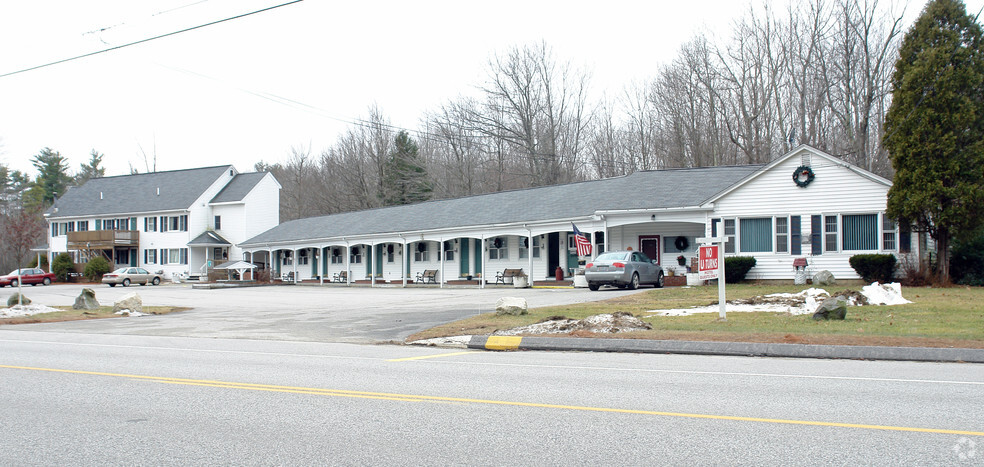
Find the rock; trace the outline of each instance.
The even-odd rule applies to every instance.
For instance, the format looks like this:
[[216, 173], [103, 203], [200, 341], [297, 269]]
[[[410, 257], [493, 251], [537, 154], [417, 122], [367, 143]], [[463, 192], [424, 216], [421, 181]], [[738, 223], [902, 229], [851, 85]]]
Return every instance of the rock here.
[[115, 302], [113, 306], [113, 312], [115, 313], [124, 310], [128, 310], [131, 312], [142, 312], [142, 300], [138, 294], [134, 292], [132, 292], [125, 295]]
[[829, 319], [845, 320], [848, 303], [848, 299], [842, 295], [838, 295], [838, 296], [825, 299], [817, 309], [813, 316], [813, 320], [831, 320]]
[[828, 286], [836, 284], [836, 279], [830, 271], [826, 270], [822, 270], [815, 274], [812, 279], [814, 285]]
[[8, 307], [14, 306], [18, 304], [18, 296], [21, 296], [21, 304], [27, 305], [33, 302], [25, 296], [23, 296], [19, 293], [15, 292], [12, 296], [8, 298], [7, 303]]
[[496, 305], [496, 315], [523, 315], [528, 314], [528, 305], [526, 299], [514, 297], [502, 297], [497, 300]]
[[96, 299], [95, 296], [94, 290], [90, 288], [83, 288], [80, 294], [76, 299], [72, 309], [79, 310], [90, 310], [97, 309], [101, 306]]

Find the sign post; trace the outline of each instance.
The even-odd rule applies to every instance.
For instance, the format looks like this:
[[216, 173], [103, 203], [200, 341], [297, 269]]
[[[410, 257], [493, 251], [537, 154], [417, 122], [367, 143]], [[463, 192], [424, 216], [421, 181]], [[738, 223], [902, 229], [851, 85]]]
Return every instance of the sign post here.
[[728, 237], [702, 237], [697, 239], [698, 243], [702, 244], [699, 249], [699, 280], [707, 280], [717, 278], [719, 287], [719, 319], [723, 321], [726, 319], [725, 278], [724, 267], [725, 263], [723, 258], [724, 244], [728, 241]]

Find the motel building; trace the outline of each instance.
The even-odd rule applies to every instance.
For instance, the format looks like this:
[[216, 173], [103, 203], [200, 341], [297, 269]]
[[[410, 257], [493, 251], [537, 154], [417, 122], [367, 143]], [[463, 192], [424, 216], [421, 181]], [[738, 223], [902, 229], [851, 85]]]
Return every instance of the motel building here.
[[[758, 263], [746, 277], [758, 280], [790, 280], [795, 276], [794, 260], [805, 257], [810, 271], [829, 270], [839, 279], [859, 278], [847, 261], [854, 254], [916, 252], [909, 232], [903, 232], [884, 214], [890, 181], [804, 144], [765, 165], [726, 166], [645, 171], [614, 178], [456, 198], [294, 220], [280, 224], [237, 244], [245, 261], [270, 265], [271, 280], [336, 284], [406, 285], [423, 283], [484, 285], [512, 281], [496, 279], [505, 271], [521, 269], [532, 284], [556, 280], [559, 270], [566, 285], [583, 265], [602, 252], [629, 249], [641, 251], [662, 266], [666, 275], [683, 275], [696, 261], [699, 237], [727, 236], [725, 256], [754, 256]], [[590, 240], [592, 254], [578, 257], [574, 238], [574, 226]]]

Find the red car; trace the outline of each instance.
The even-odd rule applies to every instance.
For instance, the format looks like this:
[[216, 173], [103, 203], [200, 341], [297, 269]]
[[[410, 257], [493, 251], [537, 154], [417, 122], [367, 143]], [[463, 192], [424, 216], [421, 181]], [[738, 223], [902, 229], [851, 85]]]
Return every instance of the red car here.
[[[38, 285], [36, 284], [50, 285], [56, 276], [52, 273], [47, 273], [38, 268], [24, 268], [20, 270], [20, 279], [22, 284]], [[15, 270], [6, 275], [0, 276], [0, 287], [9, 286], [18, 287], [18, 271]]]

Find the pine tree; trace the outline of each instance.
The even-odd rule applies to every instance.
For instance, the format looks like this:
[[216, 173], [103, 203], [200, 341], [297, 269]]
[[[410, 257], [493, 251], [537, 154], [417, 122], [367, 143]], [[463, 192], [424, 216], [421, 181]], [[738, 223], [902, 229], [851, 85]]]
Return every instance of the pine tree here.
[[417, 144], [406, 131], [400, 131], [395, 138], [395, 148], [385, 166], [385, 178], [383, 200], [385, 206], [410, 204], [425, 201], [431, 198], [432, 188], [422, 161], [419, 155], [419, 149]]
[[958, 0], [932, 0], [926, 7], [903, 41], [892, 80], [893, 90], [891, 107], [886, 115], [884, 145], [889, 151], [895, 173], [893, 184], [888, 194], [887, 214], [905, 225], [915, 225], [918, 230], [929, 232], [936, 242], [940, 282], [949, 283], [949, 247], [953, 238], [971, 232], [981, 224], [984, 213], [984, 83], [984, 56], [981, 27], [966, 12], [964, 4]]
[[100, 178], [105, 176], [105, 168], [100, 166], [102, 162], [104, 155], [99, 153], [94, 149], [90, 153], [90, 161], [86, 164], [80, 164], [79, 171], [74, 178], [76, 186], [80, 186], [89, 180], [95, 178]]
[[43, 193], [42, 200], [45, 204], [49, 205], [53, 203], [55, 199], [62, 195], [71, 183], [73, 178], [68, 175], [68, 166], [67, 159], [58, 152], [48, 148], [43, 148], [39, 154], [34, 156], [31, 161], [34, 166], [39, 172], [35, 184]]

